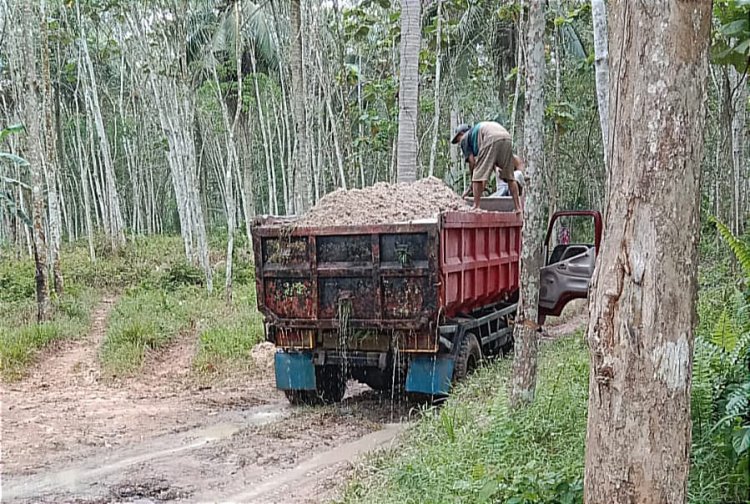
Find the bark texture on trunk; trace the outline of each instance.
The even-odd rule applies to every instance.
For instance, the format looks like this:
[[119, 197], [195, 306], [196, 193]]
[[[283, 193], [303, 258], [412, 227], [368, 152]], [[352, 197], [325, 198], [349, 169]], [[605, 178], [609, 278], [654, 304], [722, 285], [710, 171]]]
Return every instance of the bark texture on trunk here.
[[44, 124], [45, 168], [44, 172], [47, 189], [48, 212], [49, 218], [49, 261], [52, 266], [54, 292], [61, 297], [63, 293], [64, 285], [61, 265], [60, 250], [62, 235], [62, 225], [60, 199], [57, 183], [58, 175], [58, 145], [56, 131], [53, 119], [53, 103], [55, 96], [51, 85], [49, 45], [46, 15], [46, 3], [42, 2], [42, 13], [40, 25], [41, 35], [41, 55], [44, 98]]
[[596, 93], [599, 115], [605, 168], [608, 164], [608, 158], [609, 154], [608, 147], [609, 83], [608, 31], [607, 29], [606, 8], [604, 0], [591, 0], [592, 16], [594, 40]]
[[290, 58], [294, 120], [296, 139], [296, 147], [294, 151], [294, 159], [295, 175], [294, 188], [295, 214], [304, 214], [311, 206], [312, 198], [312, 184], [310, 159], [308, 151], [308, 139], [305, 96], [303, 58], [303, 41], [301, 25], [301, 0], [291, 0], [290, 18], [292, 34], [292, 42]]
[[399, 86], [399, 123], [397, 146], [397, 181], [402, 182], [408, 182], [415, 181], [417, 176], [418, 154], [418, 140], [417, 136], [418, 110], [419, 58], [421, 39], [421, 0], [401, 0], [401, 28]]
[[526, 103], [524, 132], [526, 151], [526, 174], [530, 179], [525, 190], [523, 241], [521, 256], [521, 288], [518, 314], [514, 331], [515, 351], [511, 384], [511, 406], [518, 407], [533, 401], [535, 392], [538, 345], [537, 330], [540, 268], [543, 264], [543, 243], [546, 219], [546, 201], [544, 155], [544, 99], [543, 95], [545, 71], [544, 40], [544, 0], [530, 0], [526, 44], [528, 49], [526, 65]]
[[746, 118], [746, 108], [748, 99], [747, 78], [745, 74], [740, 74], [735, 68], [730, 66], [728, 72], [731, 91], [731, 142], [733, 172], [732, 173], [732, 188], [733, 186], [731, 229], [736, 236], [742, 234], [745, 208], [744, 208], [742, 192], [745, 167], [744, 145]]
[[620, 0], [611, 3], [609, 20], [612, 54], [612, 78], [610, 82], [610, 173], [604, 235], [590, 297], [590, 318], [587, 337], [591, 353], [584, 501], [588, 503], [685, 503], [691, 438], [690, 397], [699, 231], [699, 187], [705, 113], [707, 53], [711, 22], [711, 2], [661, 0], [647, 3]]
[[103, 178], [102, 189], [107, 195], [99, 200], [103, 206], [102, 211], [104, 222], [108, 224], [107, 232], [109, 236], [112, 249], [116, 250], [125, 245], [124, 222], [121, 212], [119, 196], [117, 188], [113, 159], [101, 109], [96, 77], [88, 46], [86, 33], [82, 30], [80, 38], [80, 44], [87, 73], [87, 101], [95, 126], [101, 154]]
[[39, 42], [37, 38], [39, 35], [38, 24], [42, 20], [32, 2], [22, 2], [21, 17], [21, 25], [15, 34], [17, 47], [21, 52], [22, 91], [20, 96], [25, 129], [27, 134], [25, 155], [31, 174], [31, 192], [33, 249], [36, 267], [37, 322], [42, 322], [48, 319], [50, 314], [47, 267], [47, 247], [44, 222], [45, 212], [45, 186], [42, 138], [42, 121], [45, 116], [42, 104], [42, 87], [36, 67]]

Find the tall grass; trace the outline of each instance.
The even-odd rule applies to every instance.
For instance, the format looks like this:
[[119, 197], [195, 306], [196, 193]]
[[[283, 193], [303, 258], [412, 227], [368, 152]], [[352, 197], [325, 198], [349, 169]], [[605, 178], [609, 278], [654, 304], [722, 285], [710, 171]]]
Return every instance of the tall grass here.
[[440, 410], [426, 410], [421, 420], [409, 433], [399, 450], [376, 458], [372, 467], [351, 483], [342, 501], [346, 503], [446, 503], [473, 502], [542, 503], [581, 501], [588, 384], [587, 352], [579, 336], [575, 336], [544, 346], [540, 357], [537, 400], [528, 408], [516, 413], [510, 411], [506, 391], [510, 367], [507, 360], [484, 367], [457, 390]]
[[228, 307], [223, 305], [218, 309], [215, 317], [207, 323], [205, 329], [200, 334], [197, 353], [193, 363], [196, 370], [205, 374], [218, 374], [247, 369], [251, 363], [249, 356], [251, 349], [263, 339], [262, 315], [256, 309], [254, 283], [238, 285], [234, 292], [234, 307]]
[[54, 302], [53, 315], [50, 321], [42, 324], [36, 324], [34, 319], [36, 307], [34, 301], [25, 299], [2, 302], [0, 312], [0, 377], [7, 381], [21, 378], [40, 350], [53, 342], [79, 338], [86, 333], [89, 323], [91, 307], [97, 303], [98, 296], [92, 289], [74, 290], [63, 299]]

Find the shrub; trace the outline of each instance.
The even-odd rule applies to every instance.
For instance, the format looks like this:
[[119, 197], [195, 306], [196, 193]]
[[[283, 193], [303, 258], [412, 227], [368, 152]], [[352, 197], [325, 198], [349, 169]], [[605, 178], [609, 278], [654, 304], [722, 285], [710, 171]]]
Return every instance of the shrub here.
[[180, 261], [173, 264], [166, 270], [162, 278], [161, 284], [166, 289], [174, 290], [180, 287], [189, 286], [203, 286], [205, 280], [203, 272], [197, 267], [184, 261]]

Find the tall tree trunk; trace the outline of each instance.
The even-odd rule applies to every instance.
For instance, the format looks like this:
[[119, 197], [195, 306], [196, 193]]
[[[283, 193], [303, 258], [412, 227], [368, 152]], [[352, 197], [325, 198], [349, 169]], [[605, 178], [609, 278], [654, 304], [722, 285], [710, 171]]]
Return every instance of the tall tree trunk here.
[[[84, 63], [87, 73], [87, 81], [88, 101], [96, 129], [101, 155], [103, 187], [106, 194], [104, 200], [100, 202], [103, 206], [102, 213], [108, 213], [104, 220], [109, 223], [108, 233], [113, 251], [125, 245], [124, 226], [116, 183], [116, 177], [108, 139], [101, 110], [95, 74], [88, 46], [86, 33], [82, 29], [80, 40]], [[79, 13], [79, 25], [83, 26]], [[78, 10], [78, 2], [75, 6]]]
[[419, 57], [421, 38], [421, 0], [401, 0], [401, 36], [400, 49], [399, 108], [397, 152], [397, 178], [399, 182], [410, 182], [416, 180], [418, 160], [418, 140], [417, 136], [418, 110]]
[[57, 137], [53, 119], [53, 110], [54, 96], [51, 83], [50, 70], [49, 42], [47, 32], [46, 2], [42, 1], [41, 6], [41, 57], [44, 98], [45, 152], [45, 168], [44, 172], [47, 186], [47, 193], [50, 237], [48, 246], [50, 255], [49, 259], [52, 266], [54, 291], [59, 296], [63, 295], [63, 278], [61, 266], [60, 250], [62, 235], [62, 224], [60, 202], [57, 182], [58, 176], [58, 152]]
[[524, 41], [524, 0], [520, 0], [520, 6], [518, 24], [517, 29], [518, 33], [517, 42], [516, 67], [516, 76], [510, 123], [510, 131], [512, 140], [515, 144], [516, 135], [517, 109], [521, 91], [521, 80], [523, 79]]
[[591, 0], [595, 59], [595, 76], [597, 101], [602, 139], [603, 153], [605, 168], [608, 166], [608, 118], [609, 96], [609, 71], [608, 48], [608, 37], [606, 11], [605, 0]]
[[435, 78], [434, 87], [434, 106], [433, 129], [433, 134], [430, 155], [428, 176], [433, 176], [434, 174], [437, 152], [438, 139], [440, 132], [440, 115], [441, 111], [440, 102], [440, 95], [441, 89], [440, 85], [441, 77], [441, 59], [442, 25], [441, 14], [442, 0], [436, 0], [437, 2], [436, 52]]
[[700, 166], [702, 157], [708, 56], [707, 52], [711, 25], [711, 2], [678, 2], [663, 0], [646, 2], [612, 1], [609, 20], [613, 56], [610, 86], [610, 173], [604, 235], [590, 297], [588, 340], [590, 351], [590, 372], [584, 501], [591, 503], [685, 503], [691, 441], [690, 393], [698, 261], [697, 247], [700, 235]]
[[732, 203], [731, 228], [735, 235], [740, 235], [743, 231], [744, 209], [742, 192], [745, 160], [744, 147], [746, 116], [746, 111], [748, 96], [746, 75], [739, 73], [734, 67], [730, 67], [728, 71], [731, 90], [731, 130], [732, 174], [732, 184], [733, 190], [731, 199]]
[[21, 12], [20, 26], [16, 33], [17, 49], [21, 52], [22, 92], [20, 96], [27, 136], [26, 147], [26, 158], [29, 164], [32, 186], [31, 199], [33, 230], [33, 248], [36, 267], [37, 322], [42, 322], [48, 320], [50, 313], [47, 270], [47, 244], [44, 230], [45, 198], [44, 161], [42, 145], [42, 122], [46, 112], [42, 108], [42, 86], [37, 71], [37, 56], [39, 47], [38, 28], [41, 18], [31, 2], [21, 2], [23, 6]]
[[526, 42], [528, 50], [526, 65], [526, 103], [524, 132], [526, 151], [526, 175], [531, 179], [525, 192], [523, 239], [521, 255], [520, 296], [519, 307], [514, 334], [516, 343], [511, 386], [511, 404], [516, 408], [533, 401], [535, 392], [538, 348], [538, 310], [540, 269], [543, 265], [543, 242], [546, 219], [545, 195], [544, 140], [544, 98], [543, 94], [545, 73], [544, 40], [544, 0], [530, 0]]
[[311, 169], [308, 148], [307, 116], [306, 111], [303, 60], [303, 41], [301, 25], [301, 0], [290, 0], [290, 15], [292, 38], [293, 36], [290, 56], [293, 106], [296, 138], [296, 147], [294, 151], [294, 161], [295, 213], [302, 215], [311, 207], [312, 191]]

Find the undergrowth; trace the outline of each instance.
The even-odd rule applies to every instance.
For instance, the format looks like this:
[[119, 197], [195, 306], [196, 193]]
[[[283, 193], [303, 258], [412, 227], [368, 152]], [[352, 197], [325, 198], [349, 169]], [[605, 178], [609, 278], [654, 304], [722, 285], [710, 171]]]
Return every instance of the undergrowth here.
[[[262, 323], [255, 305], [254, 270], [247, 251], [238, 250], [234, 265], [234, 302], [230, 308], [225, 304], [223, 260], [215, 260], [214, 294], [206, 294], [203, 271], [185, 261], [182, 240], [177, 236], [132, 237], [123, 248], [115, 252], [109, 249], [108, 241], [98, 237], [95, 242], [95, 261], [91, 262], [87, 243], [66, 244], [61, 251], [66, 294], [59, 300], [51, 293], [55, 313], [49, 323], [36, 325], [34, 262], [29, 258], [7, 259], [5, 254], [0, 262], [0, 374], [5, 379], [20, 378], [42, 348], [57, 340], [81, 337], [87, 335], [90, 314], [102, 292], [124, 292], [109, 318], [107, 333], [99, 353], [104, 369], [112, 376], [132, 375], [140, 370], [149, 354], [164, 349], [182, 334], [197, 340], [194, 369], [207, 373], [246, 366], [249, 361], [249, 349], [262, 338]], [[219, 258], [220, 252], [212, 251]]]
[[528, 409], [512, 414], [509, 408], [506, 387], [510, 370], [509, 360], [494, 363], [477, 372], [453, 394], [440, 410], [427, 410], [419, 423], [410, 432], [398, 451], [374, 457], [373, 465], [350, 484], [341, 503], [460, 503], [503, 502], [512, 504], [581, 502], [588, 385], [588, 353], [579, 335], [545, 345], [540, 354], [537, 399]]
[[162, 348], [172, 342], [181, 332], [190, 330], [190, 326], [196, 322], [192, 315], [195, 310], [189, 305], [198, 294], [185, 290], [175, 294], [159, 290], [155, 291], [137, 288], [128, 292], [120, 301], [111, 313], [106, 335], [101, 350], [101, 361], [108, 373], [115, 376], [128, 375], [140, 369], [148, 352]]
[[234, 291], [234, 304], [231, 308], [224, 305], [219, 306], [212, 320], [208, 321], [205, 328], [200, 334], [197, 353], [193, 362], [194, 368], [201, 373], [208, 374], [230, 372], [239, 369], [247, 369], [251, 362], [249, 358], [250, 350], [263, 339], [262, 315], [256, 309], [254, 284], [239, 284]]
[[73, 290], [61, 300], [54, 300], [52, 307], [52, 316], [50, 321], [40, 324], [35, 323], [36, 306], [34, 301], [26, 299], [0, 302], [0, 377], [7, 381], [21, 378], [29, 365], [33, 362], [38, 352], [50, 344], [62, 340], [76, 339], [86, 334], [90, 316], [91, 306], [95, 305], [98, 299], [97, 293], [91, 289]]

